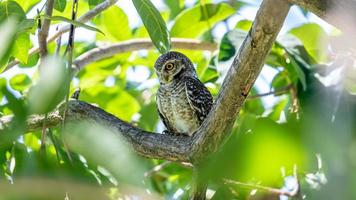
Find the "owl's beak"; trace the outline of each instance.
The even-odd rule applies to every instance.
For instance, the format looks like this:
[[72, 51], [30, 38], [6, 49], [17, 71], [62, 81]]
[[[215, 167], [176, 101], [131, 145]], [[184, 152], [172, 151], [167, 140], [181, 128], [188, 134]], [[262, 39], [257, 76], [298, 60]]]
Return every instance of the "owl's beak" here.
[[170, 74], [162, 73], [162, 78], [161, 79], [163, 83], [168, 83], [172, 81], [172, 76]]

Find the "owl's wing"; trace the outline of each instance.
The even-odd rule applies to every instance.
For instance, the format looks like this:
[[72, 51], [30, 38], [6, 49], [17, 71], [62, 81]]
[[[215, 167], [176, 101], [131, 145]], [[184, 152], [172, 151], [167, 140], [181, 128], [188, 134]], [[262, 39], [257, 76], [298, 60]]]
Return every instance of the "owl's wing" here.
[[185, 87], [187, 96], [190, 106], [194, 109], [199, 121], [202, 122], [208, 114], [213, 104], [213, 100], [212, 96], [208, 90], [204, 85], [204, 84], [200, 82], [197, 78], [187, 77], [186, 78], [185, 83]]

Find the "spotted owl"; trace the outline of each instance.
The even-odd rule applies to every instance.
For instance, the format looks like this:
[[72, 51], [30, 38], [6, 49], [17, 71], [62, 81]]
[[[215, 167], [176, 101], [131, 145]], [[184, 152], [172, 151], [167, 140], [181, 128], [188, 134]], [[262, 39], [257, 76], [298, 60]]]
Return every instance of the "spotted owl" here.
[[167, 129], [168, 133], [177, 135], [182, 134], [191, 136], [199, 127], [211, 109], [213, 103], [213, 99], [210, 93], [204, 85], [198, 78], [192, 62], [182, 53], [172, 51], [160, 56], [155, 63], [155, 68], [160, 84], [157, 94], [156, 99], [157, 106], [160, 117]]

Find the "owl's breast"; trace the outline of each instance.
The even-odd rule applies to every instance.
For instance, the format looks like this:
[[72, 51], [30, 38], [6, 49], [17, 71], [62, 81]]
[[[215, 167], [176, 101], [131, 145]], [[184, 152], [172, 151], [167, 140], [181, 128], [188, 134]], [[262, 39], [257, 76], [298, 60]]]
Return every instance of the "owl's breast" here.
[[167, 89], [167, 90], [162, 89], [162, 90], [158, 92], [158, 108], [165, 118], [168, 127], [167, 128], [176, 133], [191, 135], [197, 130], [200, 124], [194, 110], [191, 106], [188, 100], [186, 93], [184, 84], [172, 88], [171, 90]]

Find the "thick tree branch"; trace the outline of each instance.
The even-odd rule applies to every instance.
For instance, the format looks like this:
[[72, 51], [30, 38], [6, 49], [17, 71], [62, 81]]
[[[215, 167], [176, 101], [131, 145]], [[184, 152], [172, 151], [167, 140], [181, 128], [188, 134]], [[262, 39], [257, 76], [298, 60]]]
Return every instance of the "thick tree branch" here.
[[[150, 49], [155, 47], [150, 39], [133, 39], [122, 42], [117, 43], [102, 47], [98, 47], [86, 52], [75, 59], [73, 63], [78, 71], [86, 65], [95, 61], [115, 55], [121, 53], [138, 50], [145, 49]], [[215, 51], [217, 48], [217, 44], [213, 43], [203, 42], [194, 39], [172, 38], [172, 44], [173, 48], [178, 49], [202, 50]]]
[[[105, 1], [97, 5], [97, 6], [86, 13], [79, 18], [78, 17], [78, 21], [83, 23], [87, 22], [94, 17], [99, 14], [113, 5], [118, 1], [116, 0], [105, 0]], [[54, 41], [59, 37], [70, 30], [70, 25], [65, 25], [58, 29], [58, 30], [55, 34], [51, 36], [47, 39], [47, 43]], [[16, 59], [8, 64], [4, 70], [5, 71], [6, 71], [11, 68], [20, 63], [19, 60]], [[29, 52], [29, 56], [33, 55], [39, 52], [39, 47], [33, 47]]]
[[[43, 21], [43, 23], [39, 25], [40, 27], [38, 34], [38, 40], [40, 57], [43, 59], [47, 54], [48, 50], [47, 49], [47, 39], [51, 21], [49, 18], [45, 18]], [[54, 0], [47, 0], [46, 4], [45, 15], [48, 16], [52, 16], [52, 14], [54, 6]]]
[[190, 160], [188, 156], [191, 151], [191, 138], [187, 136], [174, 136], [166, 134], [153, 133], [142, 130], [128, 123], [123, 121], [99, 108], [84, 102], [75, 100], [73, 100], [68, 102], [67, 120], [71, 121], [74, 120], [89, 120], [95, 123], [101, 123], [120, 135], [124, 137], [137, 153], [145, 157], [169, 160], [172, 161], [189, 162]]

